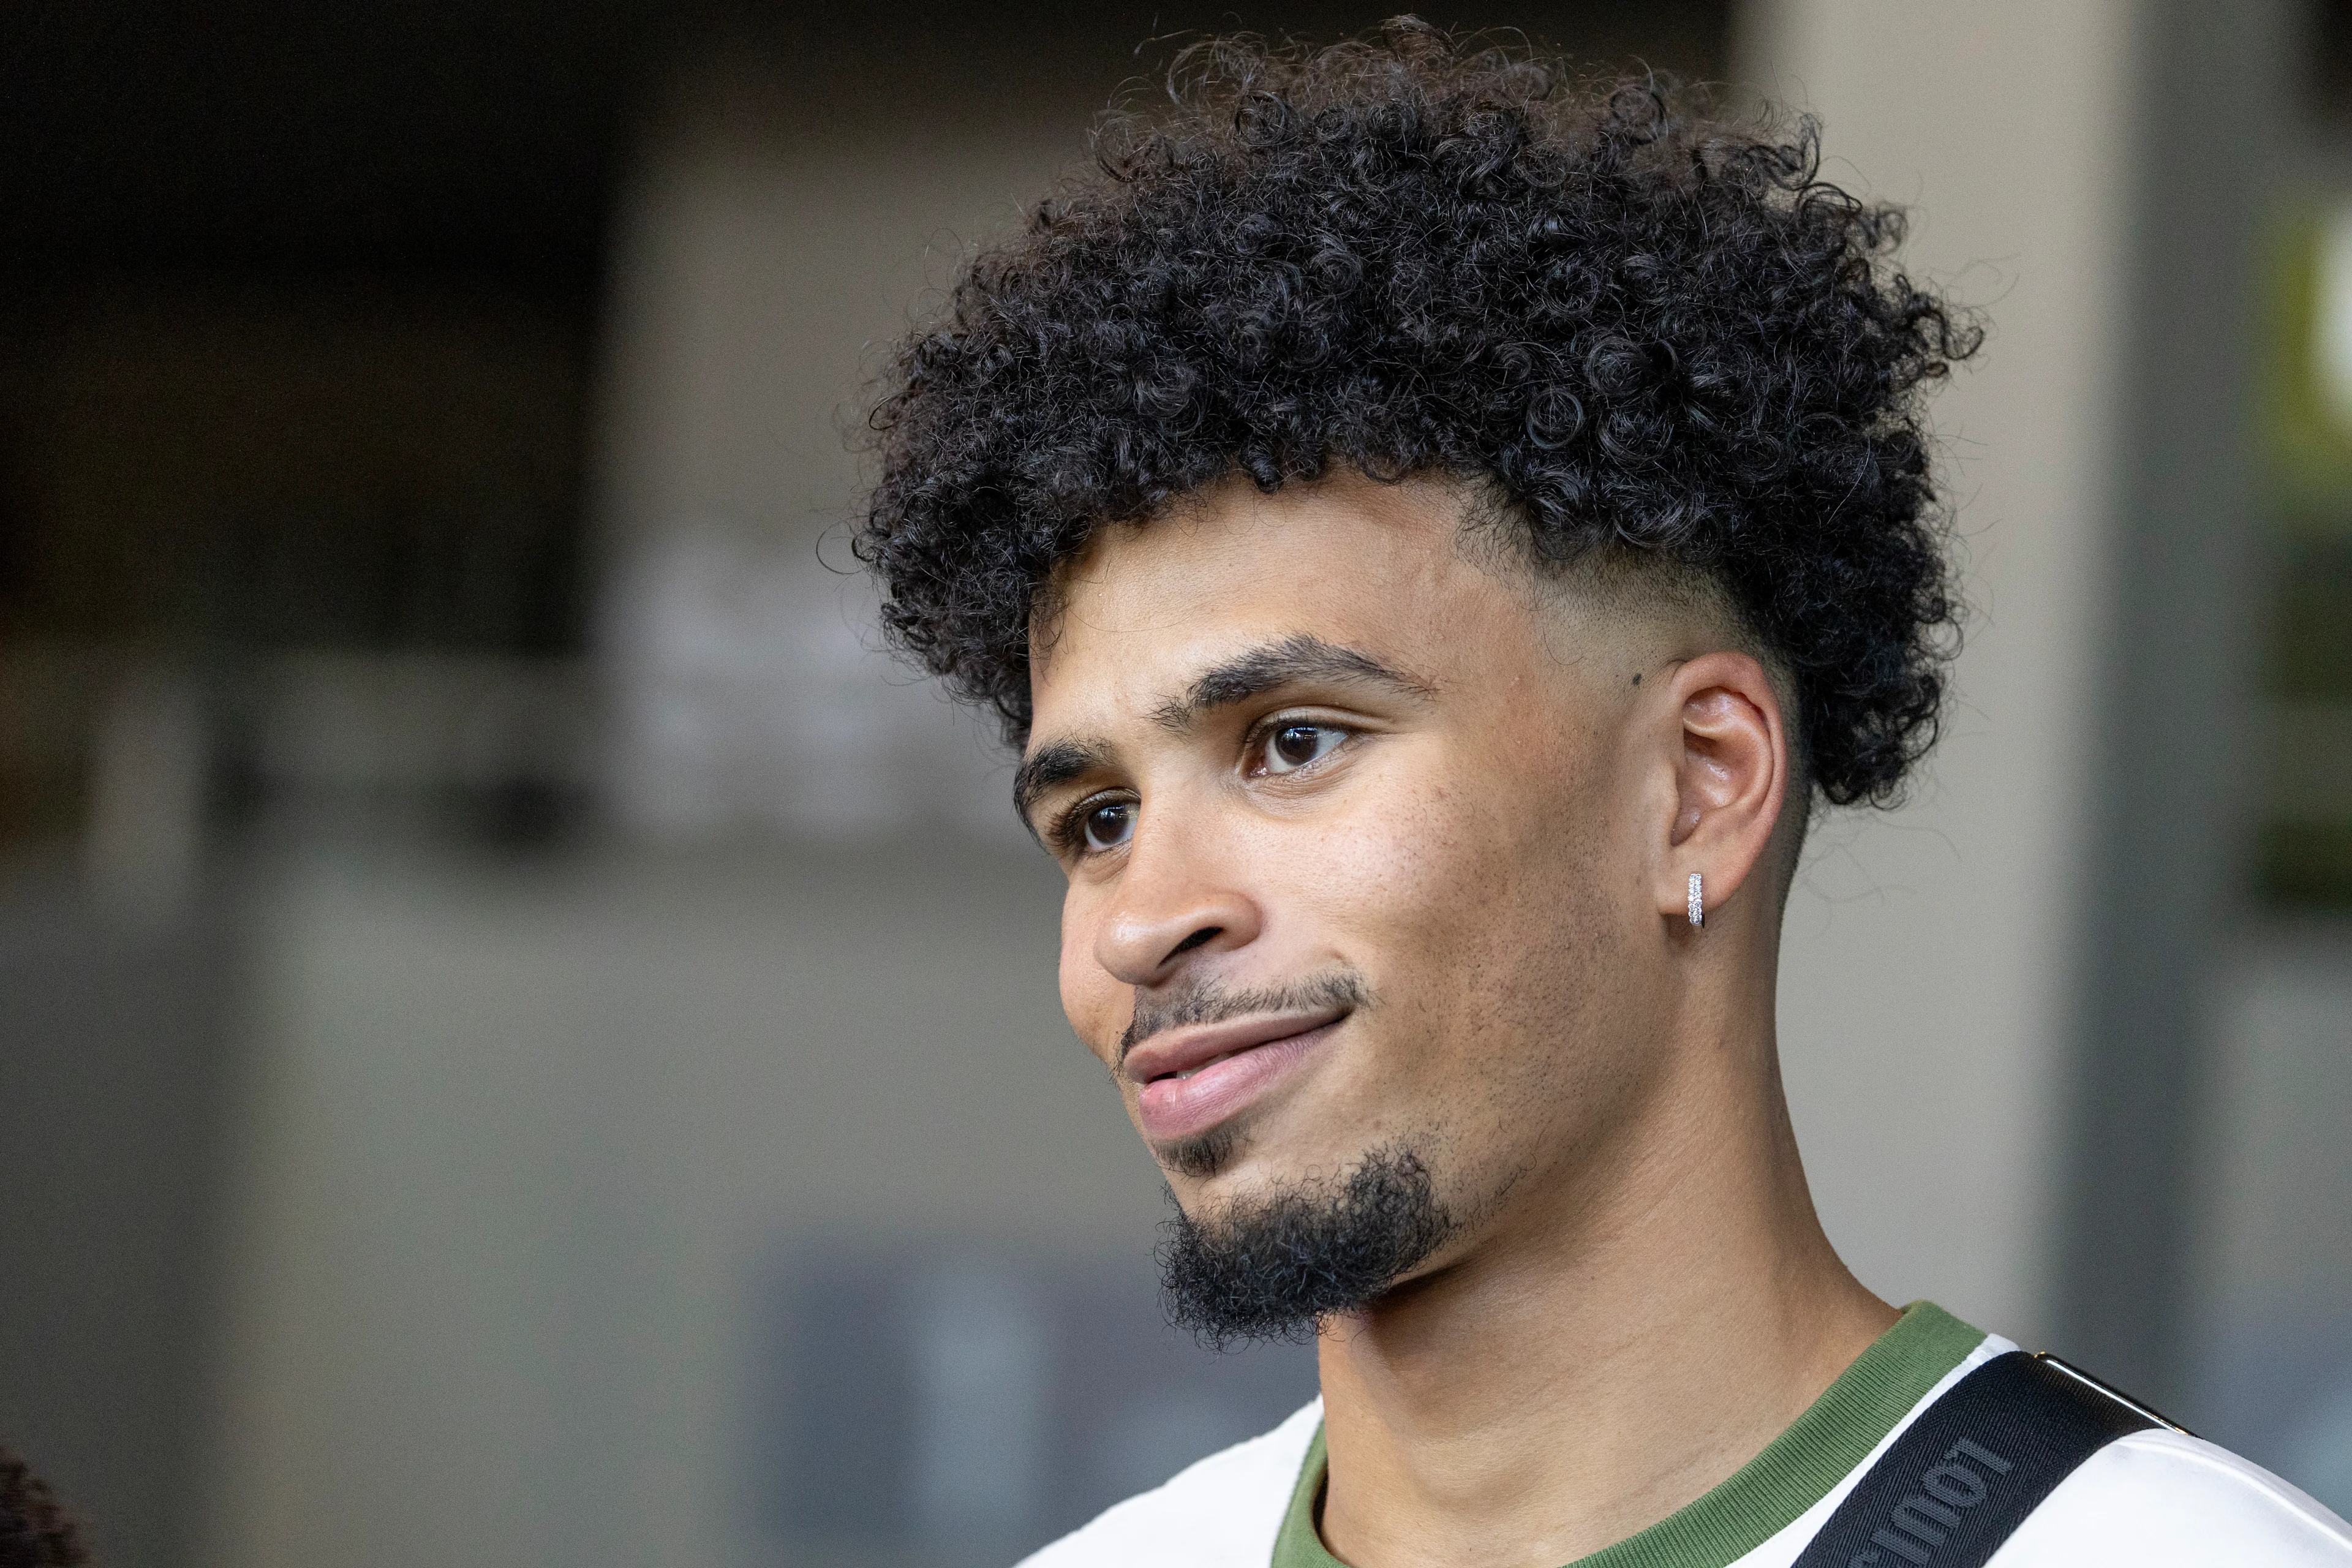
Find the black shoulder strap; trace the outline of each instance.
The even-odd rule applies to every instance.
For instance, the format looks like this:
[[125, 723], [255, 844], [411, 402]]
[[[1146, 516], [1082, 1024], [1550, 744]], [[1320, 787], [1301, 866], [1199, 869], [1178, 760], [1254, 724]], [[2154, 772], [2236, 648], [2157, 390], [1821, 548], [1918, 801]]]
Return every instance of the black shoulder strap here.
[[1874, 1465], [1797, 1559], [1791, 1568], [1979, 1568], [2043, 1499], [2091, 1455], [2118, 1436], [2172, 1423], [2062, 1362], [2018, 1351], [1998, 1356], [1971, 1372], [1923, 1412]]

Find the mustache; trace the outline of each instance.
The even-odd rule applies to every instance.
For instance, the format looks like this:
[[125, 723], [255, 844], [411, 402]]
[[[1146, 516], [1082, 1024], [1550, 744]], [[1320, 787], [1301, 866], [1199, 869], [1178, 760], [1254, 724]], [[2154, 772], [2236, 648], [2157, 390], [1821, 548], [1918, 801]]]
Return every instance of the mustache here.
[[1133, 1049], [1158, 1034], [1174, 1028], [1220, 1022], [1255, 1015], [1316, 1011], [1334, 1007], [1358, 1009], [1374, 1006], [1376, 998], [1362, 978], [1351, 971], [1341, 970], [1291, 984], [1267, 988], [1230, 989], [1205, 979], [1164, 997], [1152, 998], [1138, 994], [1134, 1016], [1119, 1039], [1117, 1064], [1122, 1064]]

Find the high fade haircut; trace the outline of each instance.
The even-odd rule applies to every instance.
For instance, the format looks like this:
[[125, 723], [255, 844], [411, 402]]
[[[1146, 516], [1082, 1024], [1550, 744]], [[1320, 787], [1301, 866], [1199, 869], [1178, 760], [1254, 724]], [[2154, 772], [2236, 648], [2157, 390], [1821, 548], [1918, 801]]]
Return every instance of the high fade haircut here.
[[1361, 39], [1319, 48], [1233, 37], [1184, 47], [1166, 75], [1164, 100], [1114, 110], [1097, 129], [1095, 164], [1033, 208], [1023, 229], [970, 258], [939, 317], [897, 346], [867, 419], [877, 474], [854, 548], [882, 581], [886, 635], [964, 699], [994, 708], [1010, 744], [1026, 742], [1032, 630], [1050, 616], [1054, 573], [1107, 523], [1152, 521], [1186, 495], [1238, 474], [1268, 493], [1345, 466], [1378, 480], [1444, 477], [1488, 500], [1530, 562], [1555, 573], [1594, 563], [1707, 579], [1794, 689], [1801, 765], [1827, 802], [1887, 804], [1934, 737], [1958, 620], [1924, 417], [1923, 391], [1980, 345], [1975, 319], [1895, 266], [1905, 215], [1821, 181], [1816, 124], [1714, 114], [1706, 93], [1655, 75], [1593, 80], [1527, 47], [1462, 40], [1405, 17]]

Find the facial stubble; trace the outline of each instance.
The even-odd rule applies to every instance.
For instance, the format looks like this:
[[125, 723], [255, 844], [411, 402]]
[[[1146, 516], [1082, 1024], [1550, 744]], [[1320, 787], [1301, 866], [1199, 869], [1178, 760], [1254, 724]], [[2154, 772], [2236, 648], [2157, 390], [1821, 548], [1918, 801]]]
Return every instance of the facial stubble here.
[[1169, 1321], [1214, 1350], [1253, 1342], [1310, 1340], [1322, 1320], [1369, 1309], [1454, 1235], [1455, 1223], [1437, 1196], [1429, 1167], [1414, 1151], [1391, 1145], [1368, 1152], [1341, 1184], [1304, 1184], [1198, 1220], [1179, 1209], [1164, 1226], [1158, 1255]]

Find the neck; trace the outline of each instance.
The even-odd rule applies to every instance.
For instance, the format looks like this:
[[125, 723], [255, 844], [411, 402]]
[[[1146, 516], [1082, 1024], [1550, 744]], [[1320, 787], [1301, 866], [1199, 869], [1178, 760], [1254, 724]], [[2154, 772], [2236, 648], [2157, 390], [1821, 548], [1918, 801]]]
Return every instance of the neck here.
[[1854, 1280], [1828, 1245], [1807, 1193], [1778, 1076], [1769, 984], [1761, 1005], [1705, 1011], [1760, 1021], [1748, 1034], [1697, 1023], [1680, 1029], [1669, 1069], [1598, 1187], [1546, 1196], [1480, 1234], [1468, 1254], [1401, 1288], [1370, 1312], [1328, 1325], [1318, 1343], [1330, 1471], [1321, 1530], [1331, 1552], [1354, 1568], [1556, 1568], [1653, 1524], [1728, 1477], [1790, 1424], [1896, 1316]]

